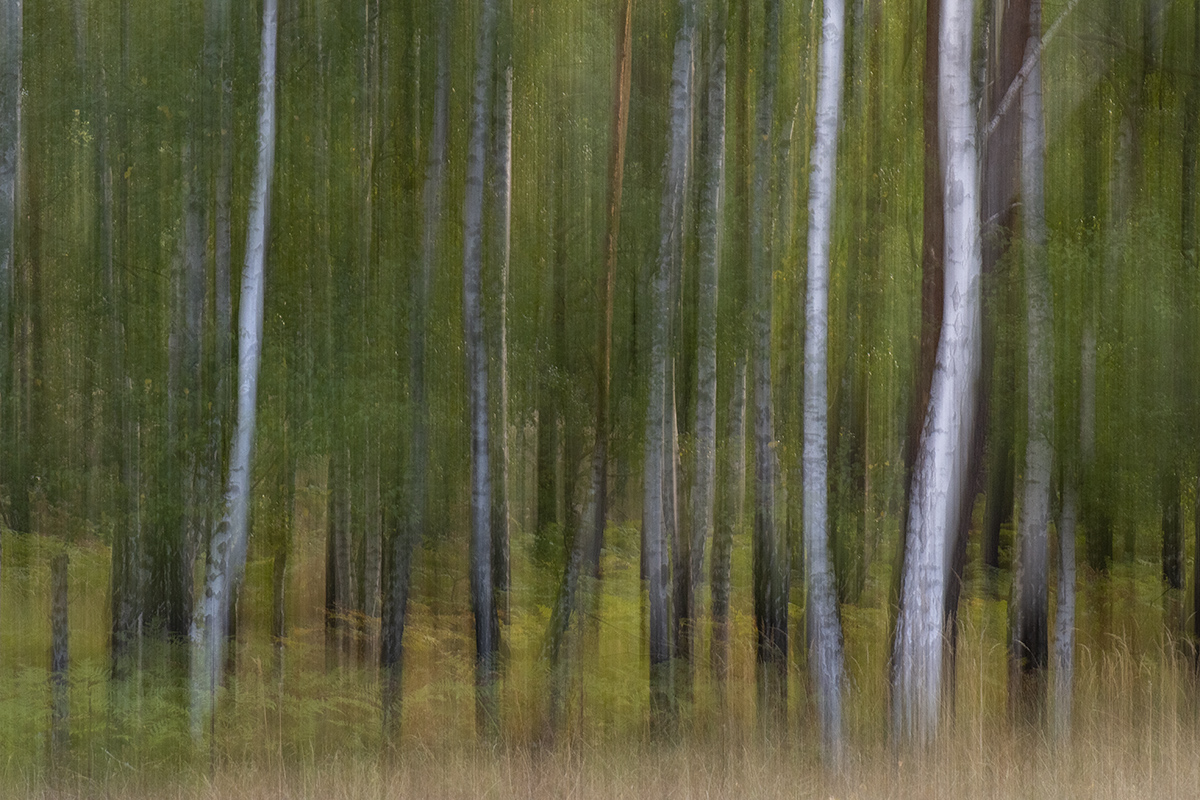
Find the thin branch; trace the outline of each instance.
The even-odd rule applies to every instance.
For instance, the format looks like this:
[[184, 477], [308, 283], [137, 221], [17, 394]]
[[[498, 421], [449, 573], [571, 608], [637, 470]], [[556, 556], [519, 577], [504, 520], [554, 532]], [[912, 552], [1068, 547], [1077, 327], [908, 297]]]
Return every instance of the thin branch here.
[[988, 139], [1015, 101], [1021, 88], [1034, 66], [1040, 59], [1042, 52], [1054, 37], [1063, 22], [1080, 0], [1071, 0], [1068, 5], [1041, 38], [1035, 52], [1028, 54], [1019, 72], [1010, 84], [995, 113], [983, 133], [984, 140]]

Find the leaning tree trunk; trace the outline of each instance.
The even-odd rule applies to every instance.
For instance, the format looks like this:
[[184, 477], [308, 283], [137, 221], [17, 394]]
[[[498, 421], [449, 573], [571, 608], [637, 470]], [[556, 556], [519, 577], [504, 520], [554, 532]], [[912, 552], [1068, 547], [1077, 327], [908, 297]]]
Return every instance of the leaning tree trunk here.
[[1027, 319], [1027, 439], [1013, 591], [1010, 650], [1010, 696], [1016, 710], [1039, 717], [1045, 705], [1048, 658], [1048, 575], [1051, 478], [1053, 451], [1053, 313], [1046, 247], [1047, 239], [1043, 185], [1044, 177], [1045, 141], [1040, 59], [1041, 25], [1041, 0], [1030, 0], [1029, 31], [1025, 52], [1026, 63], [1032, 63], [1022, 87], [1020, 129], [1022, 219]]
[[277, 31], [276, 0], [264, 0], [259, 89], [258, 154], [250, 205], [239, 311], [237, 417], [231, 448], [222, 519], [212, 535], [203, 596], [192, 625], [191, 716], [193, 738], [200, 739], [206, 719], [214, 712], [215, 692], [221, 676], [230, 602], [241, 580], [245, 565], [257, 404], [257, 387], [262, 345], [265, 257], [275, 145], [275, 62]]
[[476, 649], [475, 664], [477, 728], [481, 731], [498, 732], [498, 643], [499, 633], [494, 594], [492, 553], [491, 500], [492, 489], [489, 456], [488, 366], [483, 315], [483, 290], [482, 271], [484, 236], [483, 221], [487, 145], [498, 10], [496, 0], [483, 0], [474, 78], [472, 118], [468, 148], [464, 218], [463, 298], [470, 429], [471, 499], [470, 578]]
[[900, 611], [893, 649], [892, 729], [897, 740], [925, 744], [935, 739], [939, 720], [942, 671], [944, 605], [948, 582], [948, 567], [963, 493], [967, 490], [969, 442], [973, 430], [980, 357], [980, 274], [981, 268], [975, 115], [971, 94], [972, 0], [944, 0], [939, 35], [939, 118], [944, 166], [943, 197], [945, 220], [945, 286], [943, 320], [929, 404], [914, 466], [901, 585]]
[[[10, 418], [16, 407], [11, 401], [10, 383], [12, 378], [13, 347], [9, 336], [14, 263], [16, 208], [21, 126], [21, 81], [23, 17], [22, 0], [4, 0], [0, 5], [0, 444], [7, 452], [14, 440], [10, 440], [8, 432], [16, 429]], [[0, 486], [12, 493], [25, 490], [12, 482], [13, 475], [5, 468], [10, 462], [8, 452], [0, 456]], [[5, 520], [11, 528], [13, 521]]]
[[811, 158], [812, 170], [809, 192], [809, 217], [803, 407], [804, 541], [810, 674], [816, 696], [822, 746], [826, 757], [835, 761], [840, 757], [842, 734], [841, 685], [845, 666], [833, 571], [829, 555], [828, 482], [828, 403], [827, 390], [829, 277], [837, 160], [837, 146], [843, 77], [844, 4], [839, 0], [824, 0], [819, 58], [815, 139]]
[[426, 346], [432, 279], [438, 256], [438, 239], [444, 202], [443, 195], [448, 144], [450, 78], [449, 10], [447, 0], [438, 0], [435, 6], [437, 47], [432, 126], [422, 199], [421, 262], [414, 272], [410, 310], [409, 343], [409, 384], [412, 409], [402, 499], [398, 513], [389, 512], [386, 533], [388, 537], [385, 565], [381, 655], [383, 678], [383, 723], [385, 735], [396, 742], [400, 723], [403, 649], [408, 597], [410, 592], [413, 554], [424, 534], [429, 415], [426, 369]]
[[657, 733], [666, 731], [671, 711], [670, 672], [670, 627], [668, 595], [670, 565], [667, 555], [665, 500], [669, 473], [666, 459], [673, 458], [673, 445], [668, 428], [667, 403], [673, 402], [668, 381], [670, 299], [674, 262], [683, 231], [683, 209], [686, 193], [687, 162], [690, 155], [691, 86], [695, 16], [695, 0], [680, 0], [681, 21], [674, 51], [670, 103], [670, 129], [660, 216], [660, 239], [657, 266], [653, 281], [650, 371], [645, 441], [643, 521], [644, 556], [643, 570], [648, 585], [651, 729]]

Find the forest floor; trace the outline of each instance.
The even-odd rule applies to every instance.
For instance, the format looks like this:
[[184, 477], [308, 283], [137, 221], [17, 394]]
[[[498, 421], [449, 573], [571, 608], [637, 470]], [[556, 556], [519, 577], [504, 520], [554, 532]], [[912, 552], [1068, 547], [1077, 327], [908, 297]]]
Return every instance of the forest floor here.
[[1038, 736], [989, 735], [982, 741], [959, 735], [948, 736], [936, 751], [906, 759], [886, 750], [851, 752], [839, 772], [822, 769], [806, 752], [785, 744], [660, 746], [640, 749], [628, 745], [563, 747], [552, 752], [463, 750], [451, 753], [424, 751], [406, 753], [401, 764], [382, 767], [376, 762], [343, 757], [303, 766], [226, 766], [213, 772], [170, 781], [113, 779], [97, 784], [72, 775], [22, 792], [10, 785], [13, 796], [52, 798], [175, 798], [179, 800], [297, 798], [348, 799], [353, 798], [594, 798], [598, 800], [690, 798], [955, 798], [1194, 798], [1200, 795], [1200, 742], [1193, 731], [1159, 731], [1140, 736], [1113, 729], [1109, 735], [1079, 737], [1068, 747], [1052, 747]]
[[[475, 746], [469, 614], [461, 587], [462, 555], [431, 549], [419, 574], [423, 602], [414, 602], [406, 647], [403, 735], [395, 758], [382, 762], [377, 659], [370, 635], [332, 645], [323, 624], [319, 540], [297, 544], [291, 603], [293, 625], [284, 650], [275, 650], [268, 637], [270, 561], [251, 559], [239, 625], [238, 670], [222, 697], [220, 718], [198, 747], [187, 724], [186, 653], [146, 646], [145, 669], [134, 686], [113, 687], [106, 665], [108, 549], [90, 542], [72, 547], [70, 755], [57, 772], [49, 766], [47, 564], [52, 545], [46, 538], [5, 539], [4, 621], [0, 629], [0, 798], [247, 798], [582, 798], [1059, 798], [1200, 798], [1200, 695], [1190, 646], [1167, 633], [1180, 628], [1190, 597], [1164, 591], [1152, 559], [1126, 559], [1104, 575], [1080, 571], [1072, 740], [1054, 743], [1041, 725], [1013, 725], [1007, 707], [1005, 578], [969, 569], [960, 615], [953, 710], [936, 749], [920, 754], [894, 752], [885, 729], [888, 559], [878, 558], [858, 602], [841, 607], [847, 646], [846, 729], [849, 749], [839, 770], [819, 763], [801, 646], [789, 671], [787, 728], [765, 732], [757, 724], [751, 614], [746, 602], [733, 607], [733, 654], [724, 704], [717, 701], [706, 658], [699, 661], [678, 744], [648, 742], [645, 638], [638, 586], [636, 530], [613, 529], [606, 564], [605, 587], [569, 644], [574, 658], [565, 732], [554, 747], [542, 747], [547, 683], [541, 649], [554, 584], [533, 572], [515, 588], [505, 631], [507, 670], [501, 702], [505, 738], [495, 747]], [[746, 598], [750, 579], [747, 555], [735, 552], [735, 596]], [[802, 596], [791, 605], [801, 631]]]

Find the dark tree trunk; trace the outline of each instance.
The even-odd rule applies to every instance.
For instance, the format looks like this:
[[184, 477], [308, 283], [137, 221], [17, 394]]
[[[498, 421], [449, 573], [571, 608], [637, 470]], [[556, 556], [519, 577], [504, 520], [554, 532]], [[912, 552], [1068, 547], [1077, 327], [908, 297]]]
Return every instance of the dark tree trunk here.
[[431, 286], [438, 259], [438, 238], [441, 226], [447, 145], [450, 84], [450, 8], [446, 0], [437, 0], [433, 15], [436, 26], [436, 64], [431, 137], [422, 196], [421, 264], [414, 272], [411, 294], [409, 338], [409, 384], [412, 408], [399, 507], [387, 502], [383, 506], [384, 548], [381, 665], [383, 676], [383, 729], [389, 743], [396, 744], [400, 726], [404, 634], [414, 555], [425, 533], [429, 414], [426, 372], [426, 347]]
[[786, 716], [788, 632], [787, 617], [787, 562], [776, 522], [775, 505], [777, 461], [775, 455], [771, 363], [772, 297], [772, 261], [768, 252], [766, 221], [769, 205], [771, 145], [774, 122], [774, 99], [778, 69], [780, 8], [778, 0], [767, 0], [764, 19], [765, 42], [758, 95], [750, 242], [753, 320], [752, 342], [755, 457], [755, 502], [753, 548], [753, 585], [759, 719], [782, 721]]
[[51, 696], [51, 760], [56, 768], [64, 766], [69, 749], [69, 631], [68, 608], [69, 603], [68, 558], [67, 553], [58, 553], [51, 559]]

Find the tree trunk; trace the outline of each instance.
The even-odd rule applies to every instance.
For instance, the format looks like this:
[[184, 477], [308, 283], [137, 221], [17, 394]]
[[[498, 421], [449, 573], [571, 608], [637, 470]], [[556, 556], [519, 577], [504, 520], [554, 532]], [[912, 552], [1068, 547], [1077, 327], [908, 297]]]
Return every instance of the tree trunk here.
[[711, 646], [712, 669], [719, 691], [723, 693], [729, 670], [730, 623], [729, 618], [731, 589], [730, 585], [731, 561], [734, 534], [741, 526], [744, 511], [746, 468], [745, 441], [746, 379], [747, 359], [743, 352], [737, 358], [734, 366], [725, 447], [726, 456], [720, 462], [721, 501], [719, 507], [719, 518], [714, 528], [711, 567], [711, 614], [713, 627]]
[[[17, 433], [14, 376], [15, 348], [10, 336], [16, 241], [16, 220], [20, 156], [23, 17], [23, 0], [4, 0], [0, 5], [0, 392], [3, 396], [0, 406], [0, 439], [5, 451], [0, 460], [0, 483], [10, 496], [14, 505], [25, 488], [15, 480], [18, 476], [12, 468]], [[15, 519], [10, 514], [5, 521], [8, 527], [18, 530]]]
[[584, 573], [598, 579], [607, 509], [607, 458], [613, 298], [628, 116], [632, 35], [632, 0], [618, 0], [616, 19], [616, 42], [605, 232], [602, 246], [603, 268], [598, 288], [602, 304], [601, 321], [597, 334], [598, 357], [595, 438], [591, 468], [590, 509], [593, 516], [582, 523], [590, 529], [574, 532], [570, 539], [559, 596], [552, 612], [544, 655], [550, 670], [548, 735], [554, 736], [561, 732], [565, 720], [564, 703], [567, 686], [566, 660], [563, 652], [571, 617], [575, 607], [579, 580]]
[[607, 516], [608, 492], [608, 451], [613, 315], [618, 243], [631, 84], [632, 22], [632, 0], [618, 0], [616, 25], [617, 47], [614, 70], [608, 181], [603, 248], [603, 270], [598, 288], [602, 304], [601, 323], [597, 337], [598, 360], [596, 398], [595, 442], [592, 459], [592, 484], [593, 512], [587, 569], [592, 576], [598, 578]]
[[[118, 115], [114, 147], [118, 177], [114, 191], [114, 228], [115, 260], [121, 266], [106, 277], [106, 288], [109, 300], [110, 374], [109, 390], [113, 399], [113, 432], [110, 447], [121, 485], [113, 539], [110, 588], [112, 625], [111, 666], [113, 680], [122, 681], [132, 674], [141, 615], [144, 608], [141, 583], [142, 543], [140, 533], [138, 477], [139, 457], [133, 418], [132, 387], [127, 372], [124, 316], [126, 284], [122, 276], [130, 253], [128, 204], [129, 184], [125, 174], [128, 167], [128, 124], [124, 115]], [[121, 99], [125, 100], [129, 93], [129, 23], [128, 0], [122, 0], [120, 10], [121, 39], [120, 70]]]
[[894, 672], [892, 726], [896, 739], [925, 744], [936, 738], [941, 694], [944, 608], [951, 550], [957, 538], [957, 522], [962, 496], [967, 489], [969, 441], [973, 431], [980, 356], [980, 251], [975, 114], [971, 96], [971, 50], [973, 11], [972, 0], [945, 0], [939, 31], [939, 127], [945, 167], [943, 195], [945, 219], [945, 295], [942, 327], [928, 410], [914, 467], [901, 588], [901, 604], [893, 652]]
[[1006, 267], [1001, 266], [1015, 230], [1019, 181], [1020, 118], [1011, 102], [1004, 112], [997, 112], [1009, 91], [1016, 85], [1026, 50], [1030, 0], [992, 0], [990, 12], [991, 39], [988, 43], [987, 79], [984, 86], [984, 118], [995, 118], [994, 128], [981, 140], [983, 175], [981, 190], [982, 218], [982, 259], [987, 301], [981, 394], [987, 406], [980, 421], [987, 425], [986, 464], [980, 464], [987, 472], [987, 502], [981, 539], [981, 555], [985, 567], [999, 567], [999, 541], [1001, 524], [1011, 521], [1014, 495], [1014, 415], [1011, 403], [1011, 386], [1016, 377], [1012, 366], [1015, 354], [1011, 336], [1001, 336], [1002, 323], [1012, 312]]
[[1056, 740], [1063, 742], [1068, 741], [1071, 730], [1075, 629], [1076, 570], [1075, 539], [1079, 492], [1078, 475], [1073, 467], [1064, 470], [1063, 501], [1058, 529], [1059, 545], [1059, 565], [1053, 659], [1054, 689], [1053, 693], [1054, 733]]
[[778, 69], [780, 9], [778, 0], [766, 0], [765, 39], [758, 97], [750, 240], [753, 321], [752, 341], [755, 455], [755, 505], [753, 551], [754, 608], [759, 716], [764, 720], [773, 714], [781, 721], [786, 717], [787, 621], [787, 571], [775, 518], [776, 461], [774, 433], [771, 363], [772, 296], [772, 270], [765, 227], [769, 206], [772, 134], [774, 122], [774, 98]]
[[[1200, 3], [1194, 6], [1194, 21], [1192, 55], [1192, 82], [1185, 90], [1184, 113], [1184, 129], [1181, 172], [1181, 245], [1189, 290], [1184, 296], [1191, 296], [1200, 270], [1200, 241], [1197, 237], [1197, 153], [1200, 142]], [[1193, 635], [1200, 644], [1200, 590], [1200, 558], [1195, 558], [1193, 586]], [[1188, 332], [1198, 330], [1190, 312], [1186, 317]], [[1200, 542], [1200, 520], [1196, 524], [1196, 543]], [[1194, 413], [1195, 404], [1187, 406], [1189, 412]], [[1197, 508], [1200, 508], [1200, 494], [1197, 494]], [[1189, 364], [1189, 369], [1196, 369], [1194, 361]], [[1193, 343], [1190, 352], [1198, 352]], [[1194, 337], [1189, 337], [1189, 341], [1194, 342]], [[1200, 543], [1196, 551], [1200, 553]], [[1200, 665], [1200, 658], [1195, 662]]]
[[432, 125], [422, 198], [421, 260], [413, 278], [409, 333], [409, 385], [412, 406], [400, 508], [395, 512], [386, 512], [385, 534], [388, 538], [384, 568], [385, 572], [381, 656], [383, 676], [383, 726], [390, 743], [397, 743], [400, 720], [404, 635], [414, 553], [424, 535], [428, 452], [429, 407], [426, 374], [426, 345], [428, 329], [428, 314], [433, 276], [438, 260], [438, 242], [444, 203], [443, 195], [448, 142], [450, 79], [450, 10], [446, 0], [437, 0], [434, 10], [436, 25], [436, 62]]
[[670, 128], [660, 216], [660, 243], [652, 290], [651, 352], [645, 442], [643, 524], [644, 550], [643, 555], [649, 602], [650, 715], [652, 734], [663, 735], [668, 731], [673, 714], [670, 687], [670, 623], [668, 601], [670, 566], [667, 550], [668, 525], [665, 516], [671, 470], [666, 460], [674, 457], [667, 403], [673, 403], [669, 378], [672, 278], [683, 230], [683, 210], [691, 137], [691, 105], [695, 15], [695, 0], [680, 0], [680, 26], [674, 49], [670, 102]]
[[277, 21], [276, 0], [264, 0], [259, 85], [258, 154], [250, 205], [239, 311], [238, 390], [237, 418], [231, 447], [223, 517], [212, 535], [204, 594], [192, 624], [191, 719], [193, 738], [199, 739], [209, 715], [214, 713], [216, 689], [223, 660], [228, 609], [244, 572], [248, 532], [253, 450], [256, 426], [257, 388], [262, 343], [265, 258], [275, 146], [275, 62]]
[[839, 622], [833, 571], [829, 555], [828, 486], [828, 408], [827, 385], [830, 262], [837, 166], [837, 145], [843, 79], [844, 5], [840, 0], [825, 0], [822, 6], [822, 32], [819, 58], [815, 138], [810, 164], [808, 258], [805, 318], [803, 459], [804, 473], [804, 551], [810, 672], [817, 703], [821, 742], [826, 759], [839, 761], [842, 741], [841, 685], [844, 670], [841, 627]]
[[[328, 461], [327, 481], [326, 574], [325, 597], [326, 667], [345, 666], [353, 637], [352, 615], [356, 593], [354, 585], [352, 565], [350, 476], [349, 463], [350, 456], [345, 442], [341, 437], [345, 429], [339, 431]], [[335, 425], [335, 429], [343, 429], [340, 425]]]
[[492, 304], [488, 334], [489, 372], [491, 404], [490, 426], [491, 480], [492, 571], [498, 614], [507, 621], [510, 571], [509, 537], [510, 513], [507, 487], [509, 463], [508, 432], [508, 319], [507, 302], [511, 245], [513, 99], [513, 31], [511, 0], [500, 0], [500, 14], [495, 71], [494, 140], [489, 165], [491, 191], [488, 293]]
[[704, 550], [713, 528], [716, 461], [718, 283], [723, 229], [725, 166], [724, 162], [726, 85], [725, 35], [728, 10], [728, 0], [717, 0], [711, 9], [706, 124], [706, 152], [700, 225], [699, 288], [697, 367], [698, 382], [695, 439], [695, 467], [692, 500], [688, 606], [685, 633], [689, 638], [687, 653], [694, 654], [694, 639], [698, 621], [697, 594], [703, 579]]
[[464, 221], [463, 297], [470, 427], [471, 503], [470, 577], [476, 648], [475, 663], [477, 730], [490, 736], [498, 732], [498, 624], [494, 596], [493, 569], [493, 533], [491, 527], [491, 483], [489, 439], [488, 369], [482, 302], [482, 269], [484, 242], [483, 217], [489, 116], [492, 91], [498, 0], [482, 0], [474, 79], [472, 118], [468, 148]]
[[69, 701], [69, 633], [68, 608], [69, 604], [68, 555], [64, 552], [55, 555], [51, 561], [51, 692], [52, 696], [51, 717], [51, 761], [55, 768], [63, 768], [70, 748]]
[[1041, 40], [1041, 0], [1030, 0], [1025, 58], [1032, 63], [1021, 90], [1020, 140], [1021, 164], [1020, 171], [1027, 321], [1027, 436], [1013, 593], [1010, 651], [1010, 696], [1019, 715], [1034, 719], [1043, 717], [1046, 701], [1048, 654], [1048, 576], [1050, 509], [1054, 426], [1053, 381], [1053, 311], [1048, 262], [1044, 191], [1045, 136], [1040, 58]]

